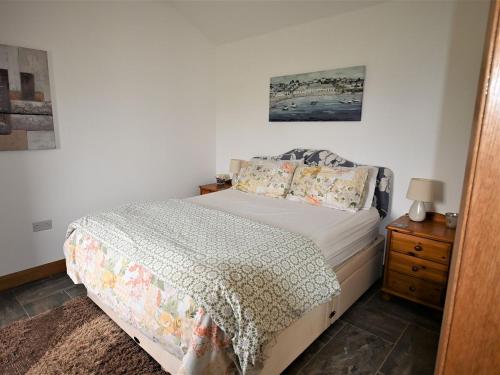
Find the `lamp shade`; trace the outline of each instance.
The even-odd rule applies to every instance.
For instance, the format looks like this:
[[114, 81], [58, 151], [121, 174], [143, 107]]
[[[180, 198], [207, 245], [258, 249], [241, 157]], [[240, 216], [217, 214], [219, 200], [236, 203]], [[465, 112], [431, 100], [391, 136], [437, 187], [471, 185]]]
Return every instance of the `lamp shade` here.
[[242, 160], [236, 159], [231, 159], [230, 162], [230, 173], [239, 173], [242, 164]]
[[434, 180], [419, 178], [412, 178], [410, 182], [406, 197], [413, 200], [417, 201], [428, 202], [433, 202], [435, 198], [435, 182]]

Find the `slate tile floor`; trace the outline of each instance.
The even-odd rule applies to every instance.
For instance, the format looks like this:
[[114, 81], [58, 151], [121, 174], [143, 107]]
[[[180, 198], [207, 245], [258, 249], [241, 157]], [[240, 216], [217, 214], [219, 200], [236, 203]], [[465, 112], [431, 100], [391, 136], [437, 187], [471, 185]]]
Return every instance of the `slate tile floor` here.
[[[396, 375], [425, 375], [433, 373], [438, 342], [441, 316], [436, 312], [412, 303], [395, 298], [388, 301], [382, 300], [379, 282], [369, 290], [335, 323], [326, 331], [284, 371], [283, 375], [318, 375], [351, 374]], [[74, 285], [68, 276], [62, 274], [32, 283], [4, 292], [0, 292], [0, 328], [16, 320], [31, 317], [59, 306], [70, 299], [87, 294], [82, 285]]]
[[59, 306], [72, 298], [86, 293], [85, 288], [81, 285], [75, 285], [66, 274], [55, 275], [55, 276], [31, 283], [6, 291], [0, 293], [0, 328], [16, 320], [34, 316]]

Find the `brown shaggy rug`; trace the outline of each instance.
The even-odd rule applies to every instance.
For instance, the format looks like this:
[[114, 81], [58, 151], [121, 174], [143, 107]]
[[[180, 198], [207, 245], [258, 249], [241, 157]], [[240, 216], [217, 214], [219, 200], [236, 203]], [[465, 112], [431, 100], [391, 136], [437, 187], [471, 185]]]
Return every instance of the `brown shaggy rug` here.
[[23, 374], [38, 375], [65, 374], [138, 374], [165, 375], [160, 366], [94, 304], [90, 299], [84, 297], [72, 300], [58, 308], [30, 319], [18, 321], [0, 330], [0, 374], [18, 375]]

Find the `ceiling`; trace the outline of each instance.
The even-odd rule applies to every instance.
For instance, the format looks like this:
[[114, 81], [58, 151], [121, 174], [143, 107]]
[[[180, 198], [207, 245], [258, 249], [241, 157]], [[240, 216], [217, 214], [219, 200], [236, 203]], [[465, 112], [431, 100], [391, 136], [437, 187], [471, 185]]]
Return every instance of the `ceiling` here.
[[290, 26], [306, 23], [318, 19], [356, 10], [381, 3], [384, 0], [217, 0], [171, 0], [167, 2], [204, 34], [209, 40], [218, 45], [274, 31]]

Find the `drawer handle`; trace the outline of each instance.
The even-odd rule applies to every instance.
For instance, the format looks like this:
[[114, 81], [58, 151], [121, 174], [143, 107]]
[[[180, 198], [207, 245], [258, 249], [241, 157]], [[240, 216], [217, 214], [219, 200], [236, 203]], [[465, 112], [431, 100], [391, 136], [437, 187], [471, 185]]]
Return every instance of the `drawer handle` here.
[[409, 289], [411, 292], [415, 292], [416, 290], [417, 289], [413, 286], [410, 286]]
[[137, 337], [133, 336], [133, 340], [138, 344], [140, 344], [140, 341]]
[[336, 315], [336, 311], [335, 310], [333, 311], [329, 314], [329, 319], [331, 319]]
[[415, 251], [422, 251], [422, 247], [420, 245], [416, 245], [414, 248]]
[[425, 270], [426, 268], [426, 267], [422, 265], [418, 266], [420, 265], [413, 265], [411, 268], [412, 271], [416, 272], [420, 270]]

